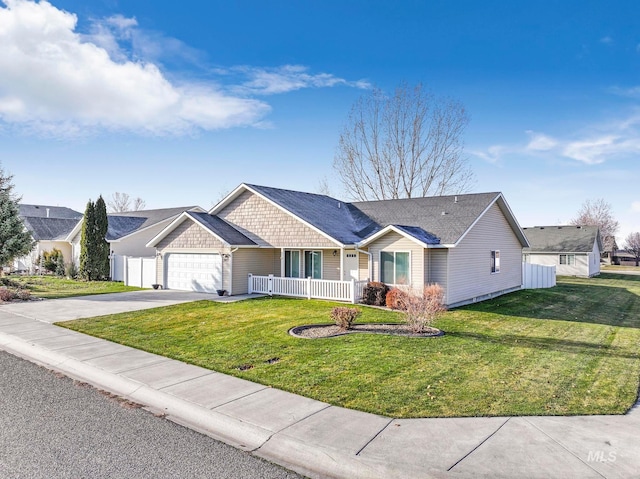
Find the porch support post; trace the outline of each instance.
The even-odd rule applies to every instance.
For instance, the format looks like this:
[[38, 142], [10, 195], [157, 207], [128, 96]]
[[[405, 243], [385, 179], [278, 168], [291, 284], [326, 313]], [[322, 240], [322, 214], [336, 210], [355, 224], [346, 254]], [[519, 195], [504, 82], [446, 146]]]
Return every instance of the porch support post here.
[[344, 251], [344, 247], [341, 247], [340, 250], [340, 281], [344, 281], [345, 280], [344, 271], [344, 256], [345, 252]]
[[281, 248], [281, 253], [280, 262], [281, 266], [280, 277], [285, 277], [285, 248]]

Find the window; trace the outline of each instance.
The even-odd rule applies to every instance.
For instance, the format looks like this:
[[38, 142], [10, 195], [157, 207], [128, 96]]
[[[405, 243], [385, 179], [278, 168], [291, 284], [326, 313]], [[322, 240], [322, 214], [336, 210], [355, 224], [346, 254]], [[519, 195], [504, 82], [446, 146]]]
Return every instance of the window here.
[[499, 273], [500, 271], [500, 251], [498, 250], [494, 250], [492, 251], [491, 252], [491, 273]]
[[575, 265], [575, 255], [573, 254], [560, 254], [559, 257], [559, 264], [562, 265]]
[[300, 251], [285, 251], [285, 277], [300, 278]]
[[410, 284], [409, 252], [391, 252], [381, 251], [380, 256], [380, 278], [381, 282], [389, 284]]
[[314, 279], [322, 279], [322, 251], [304, 251], [304, 259], [305, 277], [310, 277]]

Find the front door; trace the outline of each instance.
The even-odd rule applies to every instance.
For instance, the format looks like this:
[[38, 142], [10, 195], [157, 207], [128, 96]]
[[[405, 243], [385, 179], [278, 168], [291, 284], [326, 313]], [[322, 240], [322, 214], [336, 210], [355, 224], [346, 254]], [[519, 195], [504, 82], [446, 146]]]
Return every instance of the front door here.
[[359, 280], [359, 268], [358, 253], [353, 250], [346, 250], [345, 253], [343, 280], [348, 281], [352, 279]]

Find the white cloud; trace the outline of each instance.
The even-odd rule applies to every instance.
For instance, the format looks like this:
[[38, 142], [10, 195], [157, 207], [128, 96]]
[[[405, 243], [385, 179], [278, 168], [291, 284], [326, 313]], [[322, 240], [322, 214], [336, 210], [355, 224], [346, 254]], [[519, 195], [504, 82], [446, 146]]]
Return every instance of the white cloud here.
[[599, 39], [600, 43], [602, 43], [606, 45], [610, 45], [614, 43], [614, 40], [609, 36], [605, 36]]
[[363, 89], [371, 88], [370, 83], [365, 80], [349, 81], [327, 73], [311, 74], [308, 67], [300, 65], [286, 65], [275, 68], [235, 67], [233, 70], [246, 76], [248, 80], [241, 84], [236, 90], [247, 93], [267, 95], [283, 93], [306, 88], [314, 88], [331, 87], [339, 85], [343, 85]]
[[529, 142], [525, 148], [532, 151], [546, 151], [551, 150], [558, 145], [558, 141], [546, 135], [541, 133], [537, 133], [530, 130], [526, 132], [531, 138]]
[[[117, 61], [111, 57], [106, 49], [94, 43], [84, 42], [75, 31], [77, 20], [75, 15], [60, 10], [45, 1], [38, 3], [22, 0], [6, 0], [7, 8], [0, 8], [0, 115], [2, 121], [47, 134], [72, 134], [87, 129], [100, 128], [130, 130], [155, 134], [180, 134], [197, 129], [208, 130], [253, 124], [269, 111], [269, 106], [257, 100], [230, 96], [211, 86], [188, 84], [172, 84], [154, 64], [145, 62]], [[113, 22], [127, 29], [134, 24], [132, 20], [111, 18]]]
[[640, 201], [633, 201], [631, 205], [631, 211], [632, 211], [636, 213], [640, 213]]
[[627, 117], [598, 125], [593, 125], [580, 132], [565, 138], [552, 137], [546, 134], [529, 131], [525, 131], [531, 139], [525, 144], [512, 144], [494, 145], [481, 152], [472, 152], [477, 156], [493, 163], [508, 155], [517, 154], [521, 156], [526, 155], [546, 156], [558, 158], [563, 157], [578, 162], [589, 165], [601, 164], [607, 161], [637, 157], [640, 153], [640, 115], [635, 112]]
[[87, 33], [77, 32], [77, 15], [59, 9], [44, 0], [37, 3], [30, 0], [0, 0], [0, 33], [0, 127], [8, 126], [24, 132], [54, 136], [85, 134], [106, 129], [158, 135], [179, 135], [201, 130], [211, 130], [240, 126], [265, 126], [263, 118], [270, 110], [268, 103], [250, 96], [283, 93], [303, 88], [333, 87], [337, 84], [366, 89], [369, 85], [365, 81], [351, 82], [327, 73], [311, 74], [306, 67], [297, 65], [272, 68], [233, 67], [229, 70], [243, 77], [233, 86], [210, 82], [179, 81], [162, 71], [162, 60], [171, 57], [198, 65], [203, 54], [175, 39], [139, 28], [137, 20], [119, 15], [93, 21]]

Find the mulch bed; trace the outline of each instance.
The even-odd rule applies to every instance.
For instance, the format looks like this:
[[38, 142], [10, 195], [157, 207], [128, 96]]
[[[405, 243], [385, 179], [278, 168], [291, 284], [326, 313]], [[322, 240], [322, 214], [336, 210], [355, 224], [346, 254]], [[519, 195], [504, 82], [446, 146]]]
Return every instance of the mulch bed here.
[[321, 324], [297, 326], [289, 330], [289, 334], [295, 337], [310, 339], [328, 338], [340, 336], [348, 334], [359, 333], [382, 334], [408, 337], [421, 338], [438, 337], [444, 335], [444, 332], [436, 328], [428, 328], [427, 332], [420, 334], [413, 333], [408, 326], [404, 324], [374, 323], [368, 324], [354, 324], [350, 330], [342, 330], [334, 324]]

